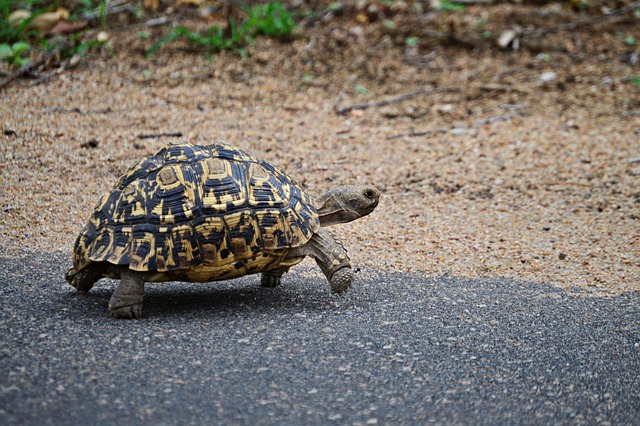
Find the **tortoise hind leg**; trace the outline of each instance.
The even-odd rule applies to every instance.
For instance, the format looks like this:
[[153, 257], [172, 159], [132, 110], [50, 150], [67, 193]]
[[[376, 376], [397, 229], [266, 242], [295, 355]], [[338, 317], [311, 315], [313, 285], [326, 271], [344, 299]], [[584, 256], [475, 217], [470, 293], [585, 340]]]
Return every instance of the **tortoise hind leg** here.
[[129, 270], [128, 268], [124, 268], [121, 272], [120, 277], [120, 283], [114, 292], [109, 303], [109, 312], [111, 316], [115, 318], [138, 319], [142, 317], [142, 308], [144, 293], [145, 276], [141, 273]]
[[88, 292], [93, 287], [95, 283], [103, 277], [103, 269], [98, 264], [94, 264], [76, 273], [73, 268], [68, 271], [65, 277], [69, 284], [76, 288], [78, 292]]
[[329, 282], [331, 289], [334, 293], [342, 293], [348, 289], [353, 279], [353, 274], [347, 253], [344, 247], [325, 229], [320, 229], [305, 245], [291, 250], [288, 256], [292, 257], [308, 255], [314, 258]]

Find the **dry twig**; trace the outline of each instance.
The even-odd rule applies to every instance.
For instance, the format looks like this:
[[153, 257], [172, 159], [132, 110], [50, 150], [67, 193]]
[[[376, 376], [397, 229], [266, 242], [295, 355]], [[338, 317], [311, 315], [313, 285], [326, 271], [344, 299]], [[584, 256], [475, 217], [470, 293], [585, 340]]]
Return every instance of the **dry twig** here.
[[610, 12], [606, 15], [597, 16], [592, 18], [576, 22], [565, 23], [544, 28], [540, 28], [528, 31], [525, 31], [520, 34], [520, 38], [536, 38], [548, 34], [568, 30], [573, 30], [582, 27], [590, 26], [620, 18], [625, 14], [640, 8], [640, 1], [636, 1], [630, 5]]
[[393, 135], [386, 138], [387, 140], [391, 140], [400, 138], [405, 137], [416, 137], [437, 134], [447, 133], [450, 130], [446, 128], [441, 128], [437, 129], [432, 129], [421, 131], [414, 131], [404, 134]]
[[148, 134], [141, 134], [137, 135], [138, 139], [148, 139], [162, 137], [181, 137], [184, 135], [180, 132], [167, 132], [169, 133]]
[[367, 109], [371, 107], [379, 107], [401, 102], [407, 100], [420, 96], [430, 95], [440, 93], [457, 91], [457, 89], [453, 87], [439, 87], [441, 88], [427, 89], [423, 89], [397, 96], [377, 101], [368, 102], [340, 107], [338, 107], [336, 103], [335, 109], [337, 114], [342, 115], [351, 111]]
[[503, 84], [495, 84], [490, 83], [486, 84], [480, 85], [480, 89], [486, 91], [494, 91], [511, 92], [515, 92], [525, 94], [529, 94], [533, 91], [527, 88], [517, 87], [511, 85]]
[[129, 10], [133, 8], [133, 5], [128, 2], [131, 0], [119, 0], [111, 2], [107, 2], [104, 8], [100, 7], [86, 12], [82, 15], [82, 19], [89, 19], [96, 18], [100, 16], [106, 16], [118, 13], [125, 10]]
[[424, 30], [422, 34], [426, 37], [435, 38], [439, 40], [464, 47], [470, 49], [474, 49], [482, 44], [482, 40], [478, 40], [468, 37], [457, 34], [452, 31], [447, 32], [428, 30]]
[[477, 127], [482, 125], [495, 123], [495, 122], [511, 120], [512, 119], [519, 116], [519, 114], [515, 114], [511, 113], [510, 114], [506, 114], [494, 117], [486, 118], [488, 119], [476, 120], [474, 121], [473, 125]]
[[25, 76], [34, 74], [38, 68], [45, 64], [60, 54], [62, 50], [65, 46], [59, 46], [52, 51], [44, 54], [36, 61], [28, 64], [21, 67], [15, 72], [11, 74], [0, 83], [0, 89], [3, 89], [17, 79]]
[[138, 25], [145, 27], [150, 27], [162, 25], [169, 23], [169, 20], [167, 16], [152, 19], [144, 22]]
[[417, 55], [411, 55], [405, 54], [404, 59], [405, 63], [412, 65], [417, 66], [422, 69], [429, 63], [435, 59], [438, 54], [434, 51], [433, 51], [427, 55], [423, 56]]

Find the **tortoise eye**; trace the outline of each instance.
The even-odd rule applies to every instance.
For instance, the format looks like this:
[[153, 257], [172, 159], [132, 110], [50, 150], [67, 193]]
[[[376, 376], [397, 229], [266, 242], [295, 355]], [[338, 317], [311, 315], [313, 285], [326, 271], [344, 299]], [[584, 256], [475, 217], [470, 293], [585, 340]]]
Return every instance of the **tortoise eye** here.
[[373, 199], [374, 197], [374, 192], [370, 189], [366, 189], [363, 194], [366, 198]]

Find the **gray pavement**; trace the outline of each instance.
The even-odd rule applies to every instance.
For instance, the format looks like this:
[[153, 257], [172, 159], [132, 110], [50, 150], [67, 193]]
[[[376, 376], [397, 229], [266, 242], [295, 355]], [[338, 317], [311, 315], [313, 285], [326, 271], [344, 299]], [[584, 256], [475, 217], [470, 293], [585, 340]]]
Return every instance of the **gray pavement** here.
[[20, 258], [0, 257], [0, 374], [0, 423], [37, 425], [186, 424], [558, 424], [640, 424], [640, 297], [638, 293], [599, 299], [577, 296], [549, 286], [508, 280], [443, 278], [423, 279], [406, 275], [360, 271], [352, 290], [344, 296], [333, 296], [317, 270], [305, 263], [285, 276], [285, 283], [278, 289], [262, 289], [256, 276], [225, 283], [201, 285], [178, 283], [147, 285], [143, 320], [137, 321], [111, 320], [105, 310], [115, 282], [104, 281], [82, 298], [62, 278], [70, 262], [68, 254], [27, 254]]

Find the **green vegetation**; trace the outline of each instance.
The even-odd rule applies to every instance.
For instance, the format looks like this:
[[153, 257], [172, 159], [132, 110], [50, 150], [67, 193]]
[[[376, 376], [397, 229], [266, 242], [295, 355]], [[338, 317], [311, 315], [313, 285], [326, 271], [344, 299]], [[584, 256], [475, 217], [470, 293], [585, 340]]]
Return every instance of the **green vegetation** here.
[[405, 45], [409, 47], [418, 46], [420, 42], [420, 38], [418, 37], [409, 37], [405, 38]]
[[360, 94], [368, 94], [369, 92], [370, 91], [363, 86], [359, 84], [356, 84], [354, 88], [355, 92], [359, 93]]
[[0, 0], [0, 44], [6, 46], [11, 46], [18, 42], [25, 41], [33, 34], [26, 29], [29, 24], [41, 11], [37, 11], [29, 18], [25, 19], [18, 25], [11, 25], [10, 19], [10, 15], [13, 10], [20, 8], [26, 8], [33, 2], [18, 0]]
[[12, 44], [13, 45], [4, 44], [0, 44], [0, 60], [8, 62], [18, 67], [23, 66], [29, 63], [29, 59], [22, 56], [23, 52], [27, 52], [31, 47], [30, 44], [20, 41]]
[[537, 55], [537, 58], [545, 62], [551, 62], [552, 60], [552, 56], [549, 54], [545, 53], [541, 53]]
[[633, 46], [636, 44], [636, 40], [634, 36], [630, 34], [623, 32], [616, 32], [615, 34], [618, 39], [622, 40], [623, 43], [628, 46]]
[[245, 8], [248, 18], [244, 25], [244, 32], [250, 37], [257, 35], [263, 35], [275, 38], [285, 38], [291, 35], [295, 27], [293, 16], [279, 1], [275, 1], [262, 5], [258, 5], [251, 8]]
[[157, 52], [163, 45], [174, 41], [180, 38], [184, 38], [192, 44], [199, 47], [203, 47], [208, 55], [217, 51], [228, 49], [239, 49], [241, 45], [239, 42], [241, 38], [237, 29], [233, 28], [231, 32], [231, 37], [225, 37], [223, 30], [217, 26], [213, 26], [200, 33], [192, 31], [184, 26], [176, 26], [168, 34], [153, 44], [151, 48], [145, 53], [146, 58]]
[[145, 54], [146, 58], [153, 55], [165, 44], [181, 38], [196, 46], [204, 49], [207, 56], [222, 50], [237, 50], [244, 56], [244, 47], [252, 43], [255, 37], [262, 35], [280, 39], [289, 37], [295, 28], [293, 16], [278, 0], [266, 4], [243, 8], [248, 16], [238, 25], [234, 25], [226, 32], [218, 26], [213, 26], [201, 32], [192, 31], [184, 26], [178, 26], [172, 29], [169, 33], [153, 44]]
[[61, 57], [68, 58], [77, 55], [82, 56], [92, 49], [104, 46], [107, 48], [109, 54], [112, 55], [113, 53], [111, 45], [107, 42], [99, 39], [95, 39], [83, 41], [80, 34], [76, 34], [71, 37], [69, 45], [64, 45], [61, 51]]
[[[105, 45], [106, 41], [94, 40], [81, 40], [80, 33], [67, 37], [58, 37], [47, 39], [36, 30], [30, 28], [30, 24], [38, 16], [48, 11], [38, 0], [0, 0], [0, 61], [8, 63], [16, 67], [21, 67], [30, 63], [30, 59], [27, 54], [40, 50], [44, 52], [50, 52], [58, 49], [60, 57], [64, 59], [77, 55], [81, 56], [93, 48]], [[11, 13], [19, 9], [29, 11], [19, 23], [10, 21]], [[80, 13], [88, 10], [92, 5], [92, 0], [78, 0], [78, 7], [75, 12]], [[100, 21], [104, 22], [106, 0], [101, 0], [100, 5]]]
[[28, 7], [32, 2], [28, 1], [10, 0], [0, 0], [0, 60], [17, 67], [23, 66], [29, 64], [29, 58], [23, 56], [31, 50], [31, 46], [27, 41], [35, 36], [35, 32], [27, 29], [30, 22], [38, 15], [44, 11], [38, 10], [29, 17], [18, 24], [10, 22], [10, 15], [13, 9]]
[[454, 2], [456, 1], [446, 0], [439, 0], [438, 4], [436, 8], [439, 10], [446, 11], [457, 11], [464, 10], [466, 6], [456, 3]]

